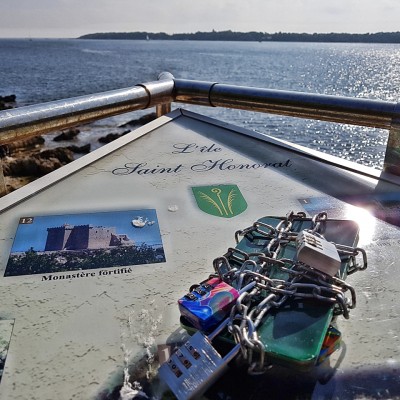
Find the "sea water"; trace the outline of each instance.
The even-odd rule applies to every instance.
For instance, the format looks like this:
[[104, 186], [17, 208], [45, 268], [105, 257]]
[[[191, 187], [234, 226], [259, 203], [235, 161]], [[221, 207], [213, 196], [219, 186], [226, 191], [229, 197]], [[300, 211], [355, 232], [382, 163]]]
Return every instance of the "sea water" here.
[[[299, 43], [284, 43], [157, 41], [44, 40], [10, 40], [0, 40], [0, 96], [17, 94], [18, 106], [27, 105], [131, 86], [137, 83], [155, 80], [160, 71], [169, 71], [179, 78], [202, 80], [248, 86], [394, 101], [398, 101], [400, 88], [400, 45]], [[266, 133], [368, 165], [381, 168], [388, 133], [383, 130], [314, 121], [236, 110], [188, 106], [192, 110], [261, 132]], [[121, 363], [124, 374], [119, 390], [118, 400], [130, 400], [137, 397], [148, 398], [141, 386], [130, 373], [134, 349], [141, 348], [144, 356], [145, 366], [144, 376], [148, 379], [155, 373], [153, 362], [155, 349], [154, 338], [162, 317], [152, 307], [151, 316], [149, 310], [142, 310], [140, 314], [130, 313], [121, 324]], [[124, 116], [91, 125], [89, 131], [109, 130], [129, 117]], [[169, 211], [176, 211], [178, 206], [170, 205]]]
[[[16, 94], [18, 106], [38, 103], [132, 86], [138, 83], [156, 80], [160, 72], [169, 70], [176, 78], [200, 80], [246, 86], [393, 101], [398, 102], [400, 95], [400, 45], [392, 44], [314, 43], [246, 42], [88, 40], [76, 39], [0, 39], [0, 96]], [[192, 106], [183, 106], [188, 109], [244, 127], [281, 138], [370, 166], [381, 169], [388, 135], [386, 130], [361, 127], [238, 110]], [[149, 112], [139, 112], [98, 122], [85, 128], [85, 134], [110, 132], [114, 126]]]

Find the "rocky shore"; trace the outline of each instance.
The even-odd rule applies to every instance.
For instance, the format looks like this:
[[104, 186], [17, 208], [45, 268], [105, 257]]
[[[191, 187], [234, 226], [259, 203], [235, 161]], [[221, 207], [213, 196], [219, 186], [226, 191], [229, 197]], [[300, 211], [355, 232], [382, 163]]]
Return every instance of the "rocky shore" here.
[[[91, 151], [93, 146], [89, 139], [87, 143], [79, 145], [73, 142], [77, 142], [81, 131], [79, 127], [62, 131], [58, 132], [52, 139], [52, 145], [48, 146], [44, 137], [40, 136], [0, 146], [0, 154], [7, 190], [7, 194], [49, 173]], [[97, 139], [96, 147], [109, 143], [136, 128], [156, 118], [155, 113], [150, 113], [140, 118], [134, 119], [115, 128], [116, 133], [112, 131], [105, 135]], [[0, 110], [10, 109], [16, 106], [16, 99], [15, 95], [9, 95], [7, 96], [0, 96]]]
[[14, 107], [16, 103], [16, 95], [9, 95], [7, 96], [0, 96], [0, 110], [5, 110], [7, 109], [14, 108]]

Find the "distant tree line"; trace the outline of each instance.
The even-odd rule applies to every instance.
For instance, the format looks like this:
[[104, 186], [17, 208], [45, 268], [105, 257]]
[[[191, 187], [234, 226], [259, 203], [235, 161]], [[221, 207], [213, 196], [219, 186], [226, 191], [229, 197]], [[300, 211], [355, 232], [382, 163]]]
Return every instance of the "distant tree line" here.
[[387, 32], [359, 34], [341, 33], [288, 33], [280, 32], [271, 34], [263, 32], [235, 32], [230, 30], [218, 32], [214, 30], [210, 32], [182, 33], [170, 34], [165, 33], [137, 32], [124, 32], [94, 33], [81, 36], [77, 39], [104, 39], [127, 40], [187, 40], [210, 41], [257, 41], [262, 42], [266, 41], [289, 42], [339, 42], [388, 43], [400, 43], [400, 32]]

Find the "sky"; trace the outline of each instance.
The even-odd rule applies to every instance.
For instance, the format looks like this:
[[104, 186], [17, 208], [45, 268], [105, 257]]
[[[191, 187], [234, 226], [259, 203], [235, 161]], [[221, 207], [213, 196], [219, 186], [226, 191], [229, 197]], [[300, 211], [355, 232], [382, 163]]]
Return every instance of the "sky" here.
[[[150, 245], [162, 243], [161, 236], [156, 211], [152, 209], [144, 210], [120, 211], [117, 212], [67, 215], [41, 216], [33, 217], [32, 224], [19, 224], [17, 232], [12, 248], [12, 252], [28, 251], [32, 246], [35, 251], [43, 251], [47, 240], [47, 228], [61, 226], [65, 224], [74, 225], [80, 225], [91, 224], [95, 226], [116, 227], [116, 234], [127, 234], [129, 238], [133, 240], [138, 244], [144, 242]], [[139, 227], [131, 222], [136, 221], [142, 222]]]
[[246, 32], [253, 31], [273, 33], [278, 32], [318, 33], [337, 32], [360, 33], [391, 32], [400, 31], [400, 0], [232, 0], [63, 0], [1, 0], [0, 15], [0, 38], [74, 38], [86, 34], [100, 32], [131, 32], [138, 31], [176, 33], [193, 33], [199, 31], [219, 31], [228, 30]]

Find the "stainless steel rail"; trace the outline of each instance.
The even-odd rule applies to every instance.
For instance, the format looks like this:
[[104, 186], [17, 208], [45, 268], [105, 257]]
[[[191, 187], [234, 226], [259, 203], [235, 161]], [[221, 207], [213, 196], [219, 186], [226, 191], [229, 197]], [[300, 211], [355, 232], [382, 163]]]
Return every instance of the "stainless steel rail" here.
[[57, 130], [65, 129], [73, 126], [124, 113], [160, 105], [171, 103], [174, 84], [173, 77], [170, 73], [161, 73], [158, 81], [140, 84], [133, 87], [73, 98], [13, 109], [0, 112], [0, 145]]
[[227, 85], [217, 83], [175, 79], [175, 90], [174, 97], [176, 102], [208, 106], [233, 108], [305, 118], [377, 128], [389, 129], [389, 134], [383, 168], [385, 172], [400, 175], [400, 103], [375, 100], [297, 92], [265, 89]]
[[80, 97], [13, 109], [0, 112], [0, 145], [81, 124], [127, 112], [156, 106], [158, 114], [168, 112], [172, 101], [176, 102], [215, 107], [225, 107], [270, 113], [371, 127], [389, 129], [389, 139], [384, 164], [384, 170], [400, 175], [400, 103], [374, 100], [265, 89], [227, 85], [218, 83], [176, 79], [169, 72], [162, 72], [157, 81], [139, 84], [133, 87]]
[[393, 118], [400, 118], [400, 107], [398, 103], [375, 100], [353, 98], [288, 91], [275, 90], [236, 86], [207, 82], [201, 82], [175, 79], [175, 101], [186, 103], [217, 107], [233, 108], [305, 118], [380, 128], [390, 129]]

